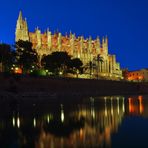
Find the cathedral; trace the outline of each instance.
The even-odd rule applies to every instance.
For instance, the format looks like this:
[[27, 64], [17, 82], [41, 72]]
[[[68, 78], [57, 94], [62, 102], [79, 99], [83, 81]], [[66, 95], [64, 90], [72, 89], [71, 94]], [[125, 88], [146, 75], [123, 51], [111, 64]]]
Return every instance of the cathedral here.
[[[68, 35], [63, 35], [59, 32], [52, 34], [50, 30], [48, 29], [43, 33], [38, 29], [40, 28], [36, 28], [34, 32], [29, 32], [27, 23], [26, 19], [23, 18], [22, 13], [21, 11], [20, 11], [16, 26], [15, 39], [16, 42], [20, 40], [33, 42], [32, 43], [33, 47], [37, 52], [40, 58], [44, 55], [47, 55], [53, 53], [51, 52], [60, 51], [65, 51], [74, 58], [80, 58], [80, 59], [83, 63], [83, 64], [86, 68], [85, 74], [89, 73], [87, 69], [88, 66], [89, 68], [89, 62], [94, 63], [91, 65], [95, 65], [96, 66], [92, 66], [92, 75], [97, 75], [108, 78], [121, 78], [122, 76], [122, 72], [120, 68], [120, 64], [116, 61], [116, 56], [114, 55], [110, 55], [108, 52], [108, 38], [106, 37], [102, 39], [102, 41], [101, 42], [98, 36], [94, 41], [91, 37], [90, 37], [86, 39], [82, 36], [76, 37], [76, 35], [71, 33]], [[98, 60], [100, 59], [97, 57], [99, 57], [103, 60]]]

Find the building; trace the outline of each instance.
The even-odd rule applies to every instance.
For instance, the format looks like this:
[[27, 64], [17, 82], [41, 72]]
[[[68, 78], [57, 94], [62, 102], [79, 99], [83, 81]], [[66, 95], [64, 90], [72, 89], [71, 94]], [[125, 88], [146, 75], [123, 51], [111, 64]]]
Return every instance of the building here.
[[[65, 51], [74, 58], [80, 58], [86, 68], [85, 74], [90, 74], [89, 63], [92, 62], [94, 66], [95, 65], [92, 69], [92, 75], [97, 75], [109, 77], [109, 76], [113, 78], [113, 77], [120, 78], [122, 77], [122, 72], [120, 69], [120, 65], [116, 60], [116, 56], [114, 55], [110, 55], [108, 52], [108, 39], [107, 37], [103, 38], [101, 43], [99, 37], [93, 41], [91, 37], [90, 37], [86, 39], [85, 40], [83, 36], [76, 37], [76, 35], [71, 33], [68, 35], [63, 36], [60, 32], [57, 32], [53, 34], [51, 32], [48, 28], [47, 31], [43, 33], [38, 29], [40, 28], [36, 28], [34, 32], [29, 32], [28, 29], [27, 21], [22, 16], [22, 12], [20, 12], [19, 15], [17, 22], [15, 36], [15, 40], [16, 42], [20, 40], [29, 41], [33, 43], [33, 48], [37, 50], [38, 55], [39, 53], [40, 60], [43, 55], [51, 54], [52, 52], [59, 51]], [[98, 54], [103, 59], [103, 63], [102, 61], [97, 61]]]
[[128, 71], [127, 74], [127, 79], [130, 81], [147, 81], [148, 83], [148, 69], [142, 69], [140, 70], [132, 71]]

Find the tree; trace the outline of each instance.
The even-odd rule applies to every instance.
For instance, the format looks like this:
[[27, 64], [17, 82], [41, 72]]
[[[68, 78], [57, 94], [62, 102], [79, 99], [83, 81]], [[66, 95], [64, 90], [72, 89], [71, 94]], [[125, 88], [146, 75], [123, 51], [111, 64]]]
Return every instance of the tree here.
[[[104, 61], [103, 57], [99, 54], [98, 53], [97, 58], [98, 66], [101, 67], [101, 71], [102, 71], [102, 64]], [[99, 64], [100, 62], [101, 64], [101, 65]]]
[[77, 75], [78, 78], [78, 74], [80, 73], [81, 70], [82, 72], [82, 65], [83, 65], [82, 61], [78, 58], [74, 58], [73, 60], [72, 58], [69, 64], [70, 69], [71, 68], [73, 73]]
[[39, 63], [38, 62], [38, 55], [36, 51], [34, 51], [36, 50], [32, 48], [32, 43], [28, 41], [24, 41], [20, 40], [17, 42], [16, 43], [16, 50], [17, 58], [16, 56], [17, 60], [17, 64], [22, 68], [23, 72], [26, 72], [32, 68], [32, 66], [37, 67]]
[[10, 45], [6, 44], [0, 44], [0, 63], [2, 63], [2, 71], [6, 71], [10, 70], [10, 68], [13, 63], [15, 59], [15, 51], [13, 51]]
[[59, 75], [60, 74], [65, 74], [68, 68], [68, 63], [69, 63], [71, 58], [68, 54], [67, 52], [54, 52], [50, 55], [44, 56], [43, 57], [41, 61], [42, 65], [44, 68], [49, 70], [55, 74]]
[[90, 79], [92, 75], [93, 62], [91, 60], [89, 63], [90, 75]]

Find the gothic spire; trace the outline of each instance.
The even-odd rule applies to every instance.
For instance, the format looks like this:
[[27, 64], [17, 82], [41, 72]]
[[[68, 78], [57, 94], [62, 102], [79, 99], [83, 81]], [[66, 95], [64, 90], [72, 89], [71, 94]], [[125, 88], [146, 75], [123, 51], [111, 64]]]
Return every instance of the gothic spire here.
[[102, 46], [105, 42], [105, 40], [103, 36], [102, 41]]
[[16, 30], [15, 35], [16, 33], [16, 40], [15, 38], [16, 41], [21, 40], [25, 40], [23, 41], [29, 40], [28, 32], [28, 28], [27, 21], [28, 20], [24, 19], [23, 20], [22, 11], [20, 11], [19, 14], [16, 26]]
[[105, 42], [108, 46], [108, 39], [107, 34], [105, 38]]
[[28, 30], [27, 19], [25, 18], [24, 22], [24, 26], [26, 30]]
[[18, 20], [23, 20], [22, 14], [22, 10], [21, 12], [20, 10]]

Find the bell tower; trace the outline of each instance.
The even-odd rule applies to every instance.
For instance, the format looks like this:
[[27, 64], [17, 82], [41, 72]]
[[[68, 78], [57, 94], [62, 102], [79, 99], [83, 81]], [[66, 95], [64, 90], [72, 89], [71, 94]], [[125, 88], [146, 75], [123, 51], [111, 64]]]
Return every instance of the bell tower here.
[[26, 19], [23, 19], [22, 13], [20, 10], [19, 15], [16, 26], [15, 39], [16, 42], [20, 40], [27, 41], [29, 41], [28, 27]]

